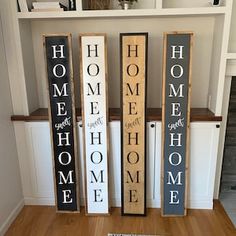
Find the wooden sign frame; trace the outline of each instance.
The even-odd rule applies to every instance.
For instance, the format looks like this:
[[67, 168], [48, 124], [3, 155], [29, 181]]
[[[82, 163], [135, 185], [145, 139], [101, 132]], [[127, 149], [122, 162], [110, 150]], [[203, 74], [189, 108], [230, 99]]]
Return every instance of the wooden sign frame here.
[[107, 63], [107, 43], [106, 34], [82, 34], [79, 36], [80, 58], [80, 65], [81, 85], [82, 95], [81, 99], [82, 103], [82, 112], [84, 144], [85, 181], [86, 214], [90, 215], [108, 215], [110, 210], [109, 197], [109, 128], [108, 124], [109, 120], [108, 111], [108, 106]]
[[52, 147], [54, 182], [55, 198], [57, 210], [59, 212], [80, 212], [79, 197], [79, 188], [77, 150], [77, 128], [74, 95], [74, 88], [72, 62], [72, 49], [71, 34], [51, 34], [43, 36], [44, 51], [45, 57], [47, 78], [49, 115], [51, 142]]
[[122, 33], [120, 36], [121, 81], [121, 109], [122, 113], [121, 120], [121, 160], [122, 206], [122, 215], [146, 215], [146, 118], [147, 74], [147, 63], [148, 41], [148, 33]]
[[191, 83], [192, 72], [191, 68], [192, 62], [192, 56], [193, 32], [171, 32], [169, 33], [164, 33], [163, 64], [163, 75], [162, 98], [162, 178], [161, 176], [162, 182], [161, 186], [162, 198], [161, 202], [162, 208], [162, 216], [185, 216], [187, 212], [188, 182], [189, 151], [190, 113]]

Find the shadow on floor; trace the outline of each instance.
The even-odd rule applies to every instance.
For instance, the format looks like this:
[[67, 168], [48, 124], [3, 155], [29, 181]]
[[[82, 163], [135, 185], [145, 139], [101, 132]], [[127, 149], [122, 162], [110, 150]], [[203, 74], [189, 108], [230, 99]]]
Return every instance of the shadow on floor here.
[[224, 208], [234, 225], [236, 228], [236, 190], [232, 189], [226, 189], [222, 191], [220, 195], [220, 200]]

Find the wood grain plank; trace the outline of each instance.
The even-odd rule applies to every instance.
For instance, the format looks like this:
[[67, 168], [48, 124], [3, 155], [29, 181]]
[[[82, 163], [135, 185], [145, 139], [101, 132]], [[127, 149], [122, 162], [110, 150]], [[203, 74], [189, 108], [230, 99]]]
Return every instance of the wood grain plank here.
[[163, 236], [202, 236], [236, 236], [236, 229], [225, 212], [220, 202], [217, 199], [214, 203], [214, 210], [188, 210], [188, 216], [181, 218], [162, 218], [160, 209], [147, 209], [147, 217], [124, 217], [120, 216], [120, 208], [112, 208], [112, 216], [86, 217], [84, 208], [83, 207], [80, 214], [57, 214], [54, 207], [44, 206], [25, 206], [19, 215], [10, 227], [5, 236], [65, 236], [63, 235], [71, 236], [75, 235], [80, 236], [104, 236], [110, 233], [125, 233], [148, 234], [150, 235], [159, 234]]
[[145, 215], [146, 211], [146, 169], [145, 171], [146, 163], [146, 99], [147, 77], [147, 49], [148, 33], [126, 33], [120, 35], [121, 71], [121, 102], [122, 106], [121, 133], [121, 148], [122, 196], [122, 214], [127, 215]]

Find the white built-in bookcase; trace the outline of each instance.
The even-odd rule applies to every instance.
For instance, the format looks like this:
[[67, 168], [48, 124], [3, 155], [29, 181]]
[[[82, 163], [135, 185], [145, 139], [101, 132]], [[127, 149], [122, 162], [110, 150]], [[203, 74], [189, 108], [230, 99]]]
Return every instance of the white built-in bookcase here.
[[[47, 98], [46, 79], [43, 50], [42, 35], [49, 33], [72, 33], [74, 75], [76, 86], [76, 105], [80, 107], [78, 34], [88, 32], [92, 33], [101, 32], [106, 33], [108, 38], [108, 57], [109, 107], [120, 108], [119, 33], [130, 32], [149, 32], [148, 47], [148, 90], [147, 103], [149, 108], [161, 108], [162, 62], [163, 32], [170, 31], [194, 31], [194, 36], [192, 76], [192, 91], [191, 108], [207, 108], [218, 116], [222, 116], [222, 109], [227, 61], [236, 60], [236, 33], [233, 29], [236, 21], [236, 2], [232, 0], [221, 1], [222, 5], [214, 8], [205, 0], [139, 0], [132, 10], [120, 10], [116, 0], [112, 0], [112, 6], [114, 10], [86, 10], [86, 3], [82, 4], [82, 0], [76, 0], [77, 6], [77, 11], [55, 12], [18, 12], [16, 0], [3, 0], [5, 8], [1, 10], [5, 43], [7, 50], [8, 67], [14, 115], [28, 115], [39, 108], [47, 108], [48, 104]], [[49, 140], [49, 132], [48, 125], [41, 121], [35, 122], [18, 121], [14, 123], [23, 190], [26, 203], [31, 204], [53, 204], [51, 159], [50, 154], [50, 145], [44, 140]], [[215, 197], [218, 197], [218, 192], [222, 158], [222, 146], [218, 146], [219, 131], [216, 127], [220, 122], [203, 122], [192, 124], [191, 141], [192, 170], [190, 174], [191, 190], [190, 206], [198, 208], [212, 208], [213, 190], [216, 172]], [[153, 168], [148, 187], [153, 186], [152, 191], [159, 191], [158, 184], [160, 172], [160, 121], [148, 124], [149, 139], [148, 150], [148, 162]], [[115, 189], [110, 190], [116, 195], [119, 190], [119, 144], [119, 134], [119, 121], [110, 123], [112, 141], [111, 150], [112, 166], [117, 172], [115, 182]], [[150, 193], [148, 197], [155, 199], [147, 205], [159, 207], [160, 193]], [[225, 126], [223, 125], [219, 138], [223, 140]], [[206, 181], [199, 179], [199, 170], [203, 171], [201, 175]], [[231, 20], [232, 8], [234, 20]], [[119, 198], [119, 194], [115, 198]]]
[[[108, 40], [109, 84], [109, 107], [119, 107], [120, 96], [119, 85], [119, 33], [124, 32], [149, 32], [148, 81], [148, 107], [161, 107], [161, 84], [163, 32], [168, 31], [183, 31], [190, 30], [194, 32], [193, 63], [192, 96], [191, 107], [208, 108], [217, 115], [221, 115], [221, 108], [226, 61], [228, 55], [228, 41], [230, 28], [231, 8], [232, 0], [228, 0], [226, 4], [222, 1], [222, 6], [216, 7], [212, 7], [207, 0], [191, 1], [183, 0], [179, 1], [167, 0], [159, 1], [161, 0], [139, 0], [139, 3], [134, 7], [143, 7], [142, 9], [122, 10], [82, 10], [82, 4], [81, 0], [77, 0], [77, 11], [55, 12], [17, 12], [17, 8], [16, 1], [11, 1], [12, 19], [14, 24], [16, 45], [16, 52], [14, 53], [17, 58], [18, 64], [18, 77], [19, 87], [12, 78], [13, 101], [15, 110], [15, 114], [22, 114], [27, 115], [39, 108], [43, 108], [47, 107], [46, 84], [46, 78], [44, 62], [42, 39], [42, 34], [68, 32], [72, 33], [73, 39], [73, 60], [77, 94], [79, 94], [79, 89], [78, 34], [86, 32], [107, 32]], [[77, 96], [77, 106], [80, 106], [79, 96]], [[15, 96], [20, 93], [20, 89], [22, 96]], [[116, 2], [113, 0], [114, 8]]]

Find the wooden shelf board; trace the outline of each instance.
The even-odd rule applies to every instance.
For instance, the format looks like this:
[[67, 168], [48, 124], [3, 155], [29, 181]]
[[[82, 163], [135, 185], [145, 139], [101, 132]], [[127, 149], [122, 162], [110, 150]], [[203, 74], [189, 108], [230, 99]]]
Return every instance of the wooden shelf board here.
[[227, 53], [227, 59], [229, 59], [236, 60], [236, 53]]
[[[222, 117], [220, 116], [215, 116], [209, 109], [205, 108], [192, 108], [191, 111], [191, 122], [216, 121], [222, 121]], [[48, 109], [44, 108], [39, 108], [28, 116], [20, 115], [15, 115], [11, 116], [11, 120], [14, 121], [26, 121], [24, 122], [36, 121], [40, 122], [41, 121], [48, 121]], [[161, 108], [148, 108], [147, 111], [147, 121], [161, 121], [162, 119], [161, 112]], [[120, 109], [118, 108], [110, 108], [109, 111], [109, 115], [110, 121], [120, 120]], [[81, 120], [81, 111], [80, 109], [76, 109], [77, 118], [77, 122]]]
[[182, 16], [207, 15], [211, 15], [226, 14], [226, 7], [200, 7], [198, 8], [175, 8], [153, 9], [132, 9], [127, 11], [123, 10], [90, 10], [76, 11], [54, 12], [17, 12], [17, 19], [38, 19], [69, 18], [96, 18], [119, 17], [137, 17], [168, 16]]

